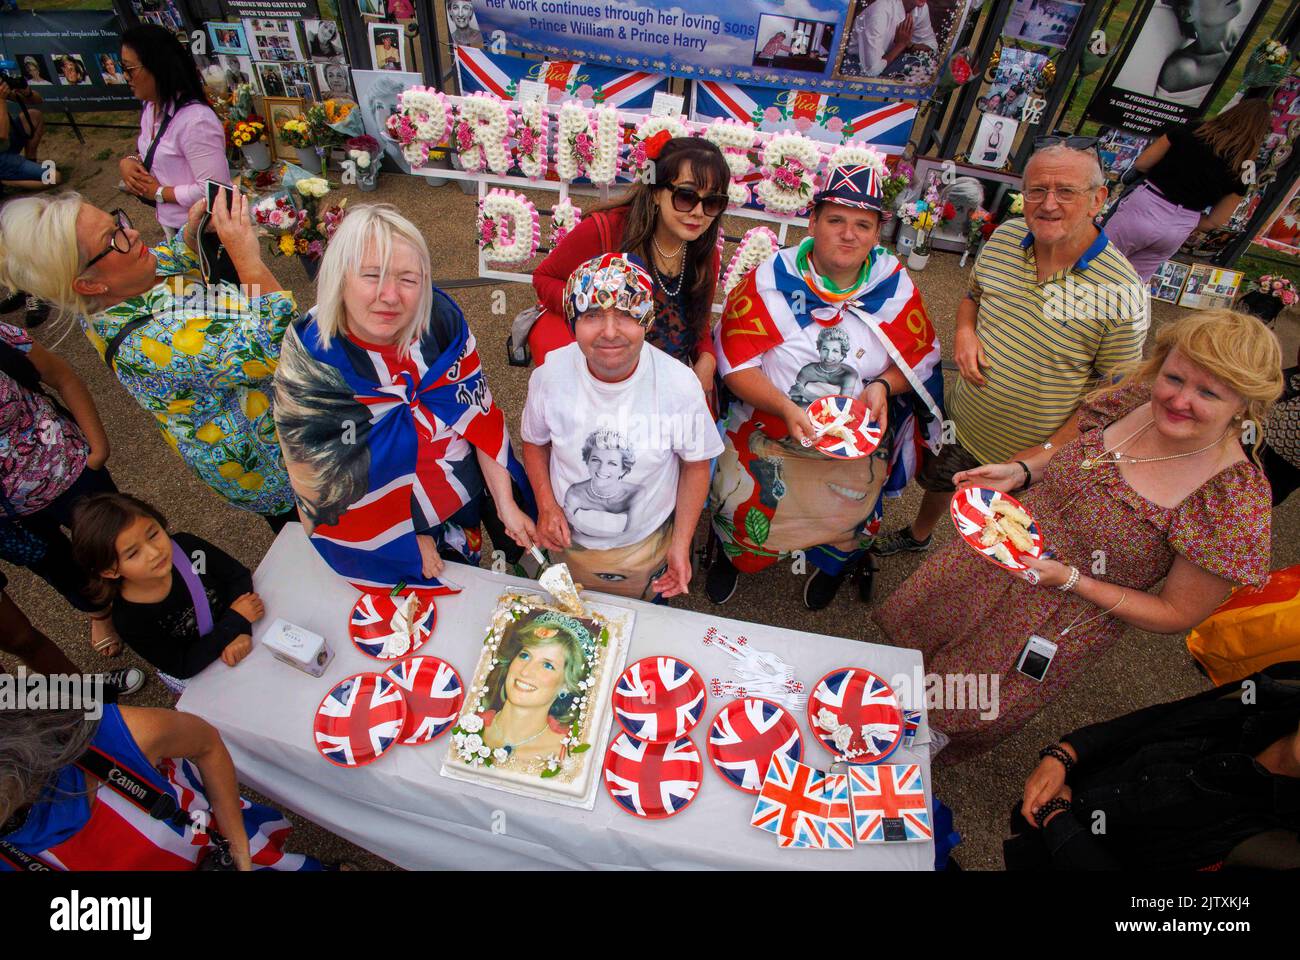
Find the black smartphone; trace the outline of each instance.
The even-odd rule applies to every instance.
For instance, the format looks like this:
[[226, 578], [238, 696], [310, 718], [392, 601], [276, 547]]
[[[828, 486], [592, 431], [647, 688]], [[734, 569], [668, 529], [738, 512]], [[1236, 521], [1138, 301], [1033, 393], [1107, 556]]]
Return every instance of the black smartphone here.
[[[227, 214], [230, 210], [233, 188], [230, 184], [225, 184], [209, 179], [206, 183], [206, 210], [210, 215], [218, 201], [224, 205]], [[224, 191], [225, 195], [224, 199], [220, 196]]]

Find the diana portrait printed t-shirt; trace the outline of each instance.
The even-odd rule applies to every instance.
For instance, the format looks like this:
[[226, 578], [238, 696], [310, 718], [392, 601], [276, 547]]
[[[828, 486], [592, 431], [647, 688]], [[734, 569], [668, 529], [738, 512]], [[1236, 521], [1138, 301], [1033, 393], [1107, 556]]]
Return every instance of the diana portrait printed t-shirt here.
[[663, 525], [675, 508], [681, 459], [690, 462], [712, 460], [724, 449], [698, 381], [691, 369], [650, 344], [644, 344], [637, 368], [627, 380], [611, 384], [597, 380], [590, 372], [578, 344], [573, 343], [551, 353], [531, 377], [520, 433], [526, 442], [541, 446], [551, 444], [550, 471], [553, 494], [562, 506], [575, 544], [590, 549], [609, 549], [641, 542]]

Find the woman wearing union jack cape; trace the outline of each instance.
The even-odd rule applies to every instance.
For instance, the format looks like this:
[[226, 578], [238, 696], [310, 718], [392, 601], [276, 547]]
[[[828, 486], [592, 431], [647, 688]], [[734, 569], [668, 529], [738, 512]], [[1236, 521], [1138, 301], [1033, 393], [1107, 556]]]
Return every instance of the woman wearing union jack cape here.
[[287, 333], [276, 379], [276, 423], [303, 523], [319, 553], [335, 571], [364, 590], [404, 582], [448, 593], [452, 589], [438, 581], [447, 557], [477, 565], [481, 550], [480, 508], [486, 486], [505, 531], [519, 546], [531, 546], [534, 536], [530, 490], [521, 465], [514, 458], [504, 417], [488, 390], [472, 335], [456, 303], [432, 285], [429, 251], [417, 228], [388, 205], [355, 207], [343, 220], [323, 259], [317, 306]]
[[[919, 294], [899, 261], [877, 245], [882, 207], [881, 168], [868, 164], [831, 169], [825, 189], [815, 195], [808, 236], [799, 246], [779, 251], [746, 277], [730, 294], [717, 335], [720, 374], [736, 398], [725, 420], [726, 446], [714, 474], [709, 503], [721, 549], [705, 584], [711, 600], [723, 604], [734, 592], [739, 572], [757, 572], [801, 550], [816, 570], [805, 586], [804, 601], [809, 610], [825, 608], [868, 549], [879, 526], [882, 493], [897, 494], [912, 477], [923, 445], [937, 448], [941, 432], [942, 385], [938, 342]], [[832, 392], [860, 399], [885, 437], [872, 454], [834, 460], [811, 445], [818, 435], [806, 409], [811, 401]], [[864, 600], [870, 593], [869, 572], [860, 587]]]

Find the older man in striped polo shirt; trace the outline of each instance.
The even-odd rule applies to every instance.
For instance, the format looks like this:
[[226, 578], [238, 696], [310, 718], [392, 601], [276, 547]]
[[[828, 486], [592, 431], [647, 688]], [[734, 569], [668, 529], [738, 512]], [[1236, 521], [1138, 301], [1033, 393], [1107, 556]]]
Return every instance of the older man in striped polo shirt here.
[[960, 374], [946, 405], [953, 424], [938, 455], [929, 456], [917, 479], [926, 494], [913, 524], [878, 539], [873, 549], [879, 555], [928, 549], [936, 523], [948, 509], [956, 474], [986, 463], [1013, 462], [1034, 445], [1062, 445], [1078, 434], [1074, 413], [1085, 393], [1122, 364], [1140, 358], [1149, 320], [1146, 291], [1131, 264], [1093, 223], [1107, 195], [1097, 150], [1085, 138], [1041, 138], [1024, 171], [1024, 218], [1003, 223], [988, 239], [971, 274], [970, 288], [959, 306], [954, 354]]

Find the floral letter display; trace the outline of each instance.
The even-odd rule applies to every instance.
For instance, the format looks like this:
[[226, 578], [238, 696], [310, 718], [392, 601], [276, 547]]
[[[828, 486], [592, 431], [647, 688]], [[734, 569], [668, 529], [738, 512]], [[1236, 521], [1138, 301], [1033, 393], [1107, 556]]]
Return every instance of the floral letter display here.
[[464, 708], [454, 728], [441, 771], [444, 776], [547, 801], [593, 809], [609, 727], [612, 687], [623, 667], [634, 614], [620, 607], [596, 605], [576, 616], [534, 594], [510, 592], [502, 595], [494, 611]]
[[479, 205], [478, 225], [479, 229], [479, 245], [487, 261], [508, 264], [524, 263], [535, 255], [540, 241], [540, 223], [538, 211], [532, 202], [522, 194], [504, 189], [490, 190]]
[[479, 92], [461, 100], [454, 128], [455, 142], [463, 169], [470, 172], [482, 172], [485, 168], [499, 175], [506, 175], [511, 165], [511, 156], [509, 146], [513, 123], [513, 115], [504, 102], [487, 92]]
[[763, 179], [754, 190], [768, 211], [780, 215], [790, 215], [799, 213], [807, 208], [812, 201], [814, 180], [821, 160], [821, 154], [815, 141], [800, 134], [778, 134], [770, 140], [763, 152]]
[[518, 164], [523, 174], [531, 179], [539, 179], [544, 176], [547, 168], [547, 147], [549, 115], [543, 100], [538, 98], [528, 101], [518, 108], [518, 117], [515, 127], [517, 146], [516, 155]]
[[445, 95], [435, 89], [417, 86], [403, 91], [398, 97], [396, 112], [389, 116], [385, 124], [387, 133], [401, 146], [404, 157], [414, 167], [421, 167], [427, 164], [430, 152], [446, 137], [449, 125], [449, 113]]
[[731, 259], [724, 278], [723, 287], [724, 296], [742, 281], [746, 275], [779, 250], [780, 246], [776, 236], [767, 226], [757, 226], [746, 232]]
[[571, 181], [585, 175], [593, 184], [607, 184], [614, 182], [618, 169], [618, 152], [621, 126], [617, 111], [613, 106], [603, 105], [589, 111], [577, 101], [569, 101], [560, 108], [556, 144], [556, 172], [561, 179]]

